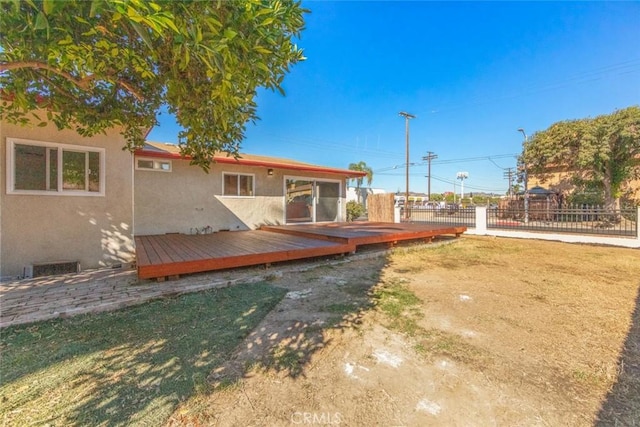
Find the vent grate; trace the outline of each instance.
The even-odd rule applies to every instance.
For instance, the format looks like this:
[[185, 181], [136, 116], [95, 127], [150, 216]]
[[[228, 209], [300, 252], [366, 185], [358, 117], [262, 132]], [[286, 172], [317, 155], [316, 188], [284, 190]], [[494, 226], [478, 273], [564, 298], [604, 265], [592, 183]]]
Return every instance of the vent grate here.
[[24, 274], [24, 278], [33, 278], [47, 276], [75, 273], [80, 272], [80, 263], [77, 261], [60, 261], [62, 262], [41, 263], [35, 264], [25, 267]]

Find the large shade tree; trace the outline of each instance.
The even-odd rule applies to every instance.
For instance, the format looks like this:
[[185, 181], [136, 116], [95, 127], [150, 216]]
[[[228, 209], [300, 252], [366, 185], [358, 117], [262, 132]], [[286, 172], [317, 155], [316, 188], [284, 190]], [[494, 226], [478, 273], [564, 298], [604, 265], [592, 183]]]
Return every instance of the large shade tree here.
[[606, 208], [610, 210], [620, 209], [620, 200], [624, 184], [640, 176], [640, 109], [637, 105], [608, 114], [586, 119], [564, 121], [553, 124], [548, 129], [535, 133], [525, 145], [521, 160], [527, 164], [528, 172], [544, 178], [550, 174], [553, 169], [559, 168], [572, 174], [574, 185], [598, 188], [602, 191]]
[[121, 126], [130, 150], [143, 145], [145, 132], [155, 124], [159, 108], [166, 104], [184, 130], [178, 135], [183, 153], [192, 157], [194, 163], [207, 169], [215, 152], [224, 151], [236, 156], [247, 122], [257, 120], [255, 97], [257, 88], [262, 87], [282, 92], [281, 84], [291, 65], [304, 59], [302, 52], [294, 43], [304, 26], [304, 11], [299, 2], [284, 0], [203, 1], [197, 0], [18, 0], [0, 2], [0, 85], [1, 89], [0, 118], [16, 123], [53, 121], [59, 128], [72, 128], [89, 137], [113, 126]]

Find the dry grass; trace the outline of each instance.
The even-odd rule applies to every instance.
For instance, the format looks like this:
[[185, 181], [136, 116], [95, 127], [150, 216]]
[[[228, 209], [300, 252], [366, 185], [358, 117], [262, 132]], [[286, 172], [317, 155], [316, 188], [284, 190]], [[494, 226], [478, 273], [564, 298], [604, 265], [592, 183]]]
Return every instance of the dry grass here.
[[[263, 419], [290, 425], [289, 408], [307, 409], [310, 401], [318, 411], [337, 408], [352, 425], [400, 424], [393, 411], [410, 421], [415, 414], [416, 396], [434, 376], [433, 362], [450, 358], [464, 375], [439, 384], [460, 387], [451, 390], [434, 387], [467, 424], [474, 409], [490, 408], [488, 418], [472, 418], [477, 425], [500, 422], [504, 425], [638, 425], [640, 414], [640, 251], [636, 250], [537, 241], [465, 236], [452, 244], [424, 246], [395, 251], [387, 260], [354, 261], [341, 266], [321, 267], [302, 274], [274, 278], [273, 283], [244, 286], [161, 301], [118, 312], [3, 329], [1, 343], [0, 416], [11, 425], [156, 425], [165, 423], [197, 425], [199, 420], [219, 421], [221, 425], [257, 425]], [[382, 329], [406, 340], [415, 360], [410, 371], [385, 378], [387, 387], [398, 385], [396, 394], [382, 394], [377, 374], [387, 372], [371, 362], [372, 386], [344, 375], [344, 362], [367, 363], [365, 339], [377, 344], [387, 338], [368, 336]], [[261, 340], [263, 353], [246, 351], [257, 359], [266, 356], [260, 369], [240, 369], [248, 377], [215, 390], [207, 380], [208, 375], [248, 347], [245, 338], [254, 344]], [[285, 291], [272, 285], [299, 291], [313, 289], [312, 296], [298, 300], [283, 298]], [[357, 333], [345, 332], [340, 327], [355, 315], [361, 323]], [[462, 386], [483, 392], [461, 397]], [[417, 389], [407, 388], [418, 377]]]
[[398, 251], [393, 258], [384, 280], [408, 280], [406, 287], [423, 301], [419, 324], [431, 339], [418, 341], [418, 347], [428, 354], [446, 352], [449, 357], [463, 361], [500, 382], [518, 384], [522, 391], [539, 394], [555, 402], [555, 406], [579, 417], [578, 424], [595, 422], [632, 425], [640, 419], [640, 393], [629, 397], [628, 391], [639, 391], [640, 347], [638, 293], [640, 286], [640, 252], [636, 250], [536, 241], [467, 236], [459, 242], [427, 250]]

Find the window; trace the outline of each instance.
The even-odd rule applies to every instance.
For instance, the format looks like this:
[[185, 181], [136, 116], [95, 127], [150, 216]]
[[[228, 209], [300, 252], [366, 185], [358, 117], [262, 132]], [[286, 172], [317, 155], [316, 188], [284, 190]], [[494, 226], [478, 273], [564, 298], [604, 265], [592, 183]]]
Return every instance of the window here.
[[156, 171], [171, 172], [172, 168], [172, 164], [170, 160], [162, 160], [146, 159], [140, 158], [136, 160], [136, 169], [143, 170], [151, 170]]
[[104, 195], [104, 165], [105, 149], [88, 147], [7, 138], [7, 175], [8, 193], [13, 194], [81, 195]]
[[223, 196], [252, 197], [254, 196], [254, 176], [252, 175], [237, 174], [223, 173]]

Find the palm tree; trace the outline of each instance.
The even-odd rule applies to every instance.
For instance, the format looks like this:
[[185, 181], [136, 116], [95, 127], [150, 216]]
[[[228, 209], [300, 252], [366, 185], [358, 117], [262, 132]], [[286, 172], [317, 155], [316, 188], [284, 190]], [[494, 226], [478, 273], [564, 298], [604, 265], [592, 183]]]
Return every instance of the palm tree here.
[[[350, 163], [348, 169], [350, 170], [364, 172], [366, 173], [367, 187], [371, 185], [373, 177], [373, 170], [363, 161], [356, 163]], [[358, 203], [361, 203], [361, 197], [360, 188], [362, 184], [365, 177], [352, 178], [356, 181], [356, 192], [358, 200]]]

